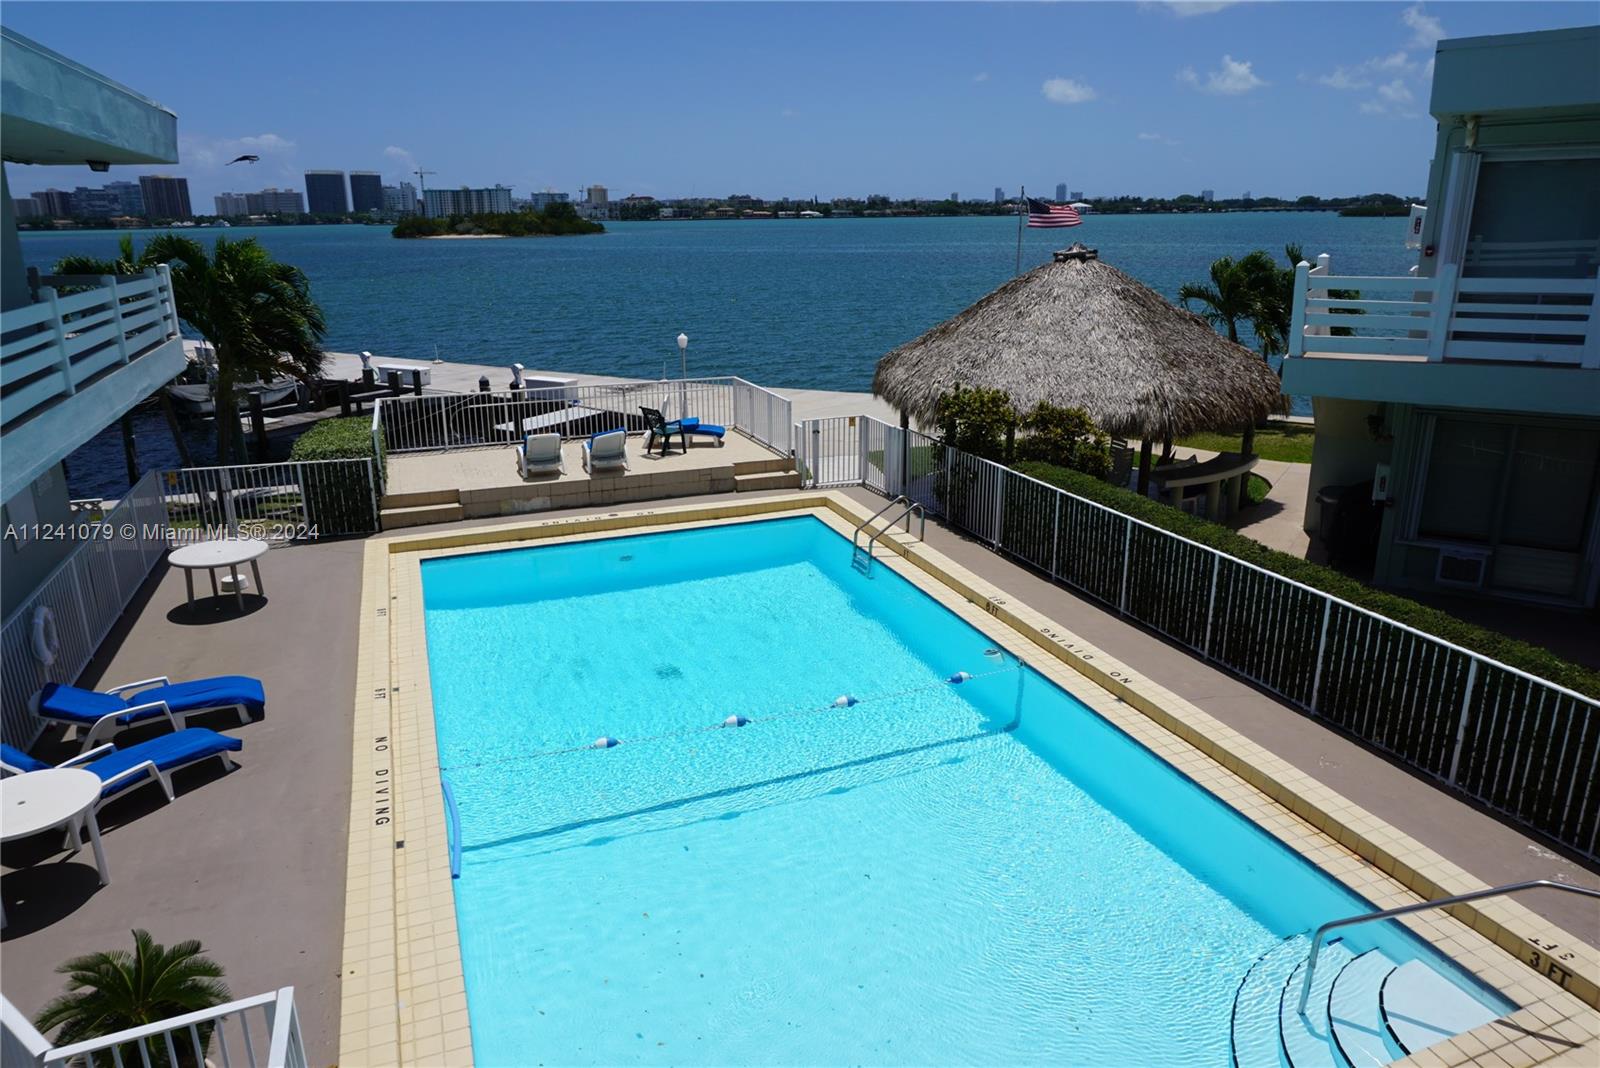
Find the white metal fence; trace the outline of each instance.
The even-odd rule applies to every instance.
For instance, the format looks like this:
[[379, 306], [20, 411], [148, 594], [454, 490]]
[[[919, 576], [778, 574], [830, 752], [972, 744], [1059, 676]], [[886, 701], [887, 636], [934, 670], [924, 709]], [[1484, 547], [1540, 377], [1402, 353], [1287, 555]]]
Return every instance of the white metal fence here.
[[[97, 520], [77, 512], [73, 529], [64, 533], [77, 544], [38, 587], [0, 626], [0, 702], [0, 738], [24, 749], [37, 739], [41, 722], [27, 710], [32, 695], [48, 681], [74, 682], [167, 549], [166, 518], [158, 473], [147, 473], [114, 508]], [[42, 659], [36, 646], [55, 651]]]
[[[937, 439], [865, 417], [808, 421], [799, 427], [807, 485], [861, 484], [889, 497], [904, 493], [953, 526], [1108, 605], [1288, 702], [1593, 859], [1600, 853], [1600, 704], [1586, 696], [1000, 465], [945, 446]], [[854, 452], [861, 475], [850, 479], [848, 458]]]
[[173, 541], [208, 540], [221, 536], [259, 537], [272, 543], [371, 533], [378, 530], [379, 488], [373, 461], [366, 458], [176, 469], [162, 474], [162, 488]]
[[379, 399], [374, 412], [375, 440], [384, 452], [443, 451], [514, 443], [529, 433], [558, 433], [569, 440], [619, 428], [638, 433], [647, 429], [642, 408], [658, 409], [667, 420], [695, 417], [704, 422], [738, 429], [784, 453], [792, 447], [792, 414], [789, 400], [736, 377], [611, 383], [472, 393], [407, 395]]
[[[29, 710], [30, 697], [49, 681], [71, 683], [77, 679], [147, 577], [172, 545], [227, 536], [260, 537], [275, 543], [369, 533], [378, 530], [378, 492], [372, 461], [356, 459], [150, 471], [110, 511], [96, 519], [92, 513], [74, 512], [72, 529], [61, 532], [76, 545], [39, 586], [0, 626], [0, 739], [25, 749], [36, 741], [42, 724]], [[41, 644], [56, 647], [48, 663], [38, 654], [36, 633], [43, 628], [51, 636]]]
[[64, 1046], [52, 1046], [7, 999], [0, 1007], [7, 1065], [72, 1066], [115, 1068], [149, 1068], [153, 1065], [213, 1064], [226, 1068], [308, 1068], [292, 987], [285, 988]]

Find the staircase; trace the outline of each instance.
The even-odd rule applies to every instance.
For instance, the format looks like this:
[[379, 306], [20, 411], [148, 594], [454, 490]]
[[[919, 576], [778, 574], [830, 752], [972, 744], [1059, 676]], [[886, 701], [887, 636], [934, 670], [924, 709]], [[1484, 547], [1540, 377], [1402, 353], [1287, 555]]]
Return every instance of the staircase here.
[[740, 461], [733, 464], [733, 475], [734, 487], [737, 492], [800, 488], [802, 475], [795, 469], [792, 457], [774, 457], [769, 459]]
[[1419, 959], [1399, 964], [1378, 949], [1355, 953], [1340, 939], [1326, 944], [1320, 955], [1305, 1018], [1299, 1015], [1298, 1006], [1310, 943], [1305, 935], [1297, 935], [1275, 945], [1255, 961], [1236, 990], [1231, 1023], [1232, 1064], [1237, 1068], [1369, 1068], [1394, 1062], [1440, 1041], [1494, 1020], [1499, 1014]]
[[380, 500], [380, 527], [385, 531], [414, 526], [455, 521], [464, 517], [459, 490], [454, 488], [405, 493], [387, 494]]

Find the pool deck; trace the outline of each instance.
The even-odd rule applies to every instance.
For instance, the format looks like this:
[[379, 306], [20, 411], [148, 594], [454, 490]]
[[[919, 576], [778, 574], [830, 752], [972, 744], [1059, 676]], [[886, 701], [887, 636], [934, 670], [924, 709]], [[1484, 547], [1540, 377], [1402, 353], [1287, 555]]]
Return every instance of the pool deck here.
[[[129, 927], [146, 926], [160, 942], [197, 937], [223, 966], [236, 997], [293, 984], [312, 1063], [331, 1064], [339, 1058], [348, 828], [353, 803], [351, 694], [356, 691], [362, 572], [369, 545], [382, 537], [275, 549], [262, 563], [267, 599], [249, 598], [245, 615], [203, 602], [200, 618], [183, 609], [182, 574], [158, 568], [84, 678], [85, 685], [167, 673], [175, 678], [223, 672], [258, 674], [270, 697], [265, 720], [242, 727], [218, 726], [245, 739], [239, 770], [225, 777], [204, 768], [180, 777], [178, 801], [160, 806], [147, 789], [104, 810], [111, 886], [97, 886], [87, 849], [64, 863], [48, 842], [9, 844], [1, 889], [10, 924], [3, 934], [4, 991], [25, 1013], [33, 1013], [61, 988], [53, 968], [69, 956], [127, 945]], [[927, 543], [950, 560], [1074, 633], [1279, 758], [1287, 771], [1307, 774], [1477, 878], [1490, 883], [1540, 877], [1600, 887], [1600, 877], [1545, 846], [1145, 631], [932, 523]], [[1519, 899], [1533, 913], [1576, 934], [1594, 937], [1598, 910], [1575, 896], [1541, 892]], [[673, 500], [672, 506], [749, 504], [782, 493], [755, 492]], [[428, 538], [507, 525], [504, 518], [429, 526]], [[1571, 1049], [1551, 1063], [1595, 1063], [1590, 1050]], [[539, 521], [616, 511], [590, 508], [540, 514]], [[874, 510], [882, 500], [863, 490], [845, 495]]]

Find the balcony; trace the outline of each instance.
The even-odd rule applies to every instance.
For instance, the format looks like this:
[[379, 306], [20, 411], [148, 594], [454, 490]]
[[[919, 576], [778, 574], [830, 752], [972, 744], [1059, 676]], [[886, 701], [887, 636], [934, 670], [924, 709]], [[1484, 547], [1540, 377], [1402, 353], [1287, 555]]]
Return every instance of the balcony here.
[[0, 318], [0, 434], [8, 457], [0, 499], [6, 499], [180, 372], [185, 364], [169, 269], [162, 265], [132, 276], [49, 277], [36, 289], [36, 303], [5, 311]]
[[[1455, 265], [1444, 265], [1437, 277], [1334, 276], [1328, 256], [1323, 255], [1315, 268], [1303, 262], [1297, 270], [1289, 349], [1282, 369], [1285, 393], [1493, 409], [1600, 416], [1600, 324], [1595, 321], [1598, 279], [1460, 275]], [[1540, 249], [1513, 249], [1518, 268]]]

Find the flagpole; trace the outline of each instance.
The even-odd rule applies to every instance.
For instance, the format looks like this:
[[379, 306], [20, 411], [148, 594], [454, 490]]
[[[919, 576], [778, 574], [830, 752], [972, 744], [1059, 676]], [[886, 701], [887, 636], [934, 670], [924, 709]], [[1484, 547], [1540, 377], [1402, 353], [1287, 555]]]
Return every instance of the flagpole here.
[[1016, 269], [1014, 276], [1020, 275], [1023, 237], [1023, 210], [1026, 203], [1025, 186], [1019, 186], [1019, 199], [1017, 209], [1018, 226], [1017, 235]]

